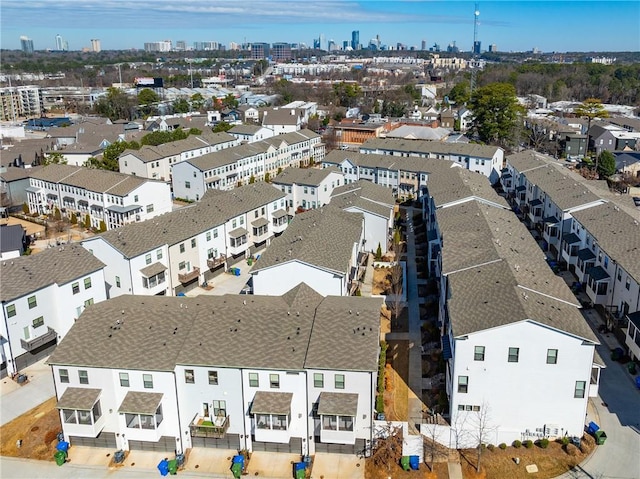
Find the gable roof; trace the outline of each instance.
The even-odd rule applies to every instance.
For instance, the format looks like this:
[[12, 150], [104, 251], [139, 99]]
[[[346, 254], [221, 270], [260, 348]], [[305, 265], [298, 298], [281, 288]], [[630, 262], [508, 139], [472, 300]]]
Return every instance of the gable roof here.
[[344, 210], [350, 208], [354, 208], [369, 212], [389, 219], [394, 208], [395, 202], [391, 190], [381, 185], [377, 185], [367, 180], [359, 180], [359, 181], [341, 186], [334, 189], [331, 197], [330, 204]]
[[23, 252], [25, 235], [25, 231], [21, 225], [14, 225], [2, 224], [0, 227], [0, 252], [9, 252], [16, 251]]
[[290, 261], [299, 261], [337, 273], [348, 275], [353, 248], [353, 244], [359, 241], [362, 234], [363, 214], [346, 212], [330, 205], [315, 209], [296, 215], [281, 236], [273, 239], [251, 271], [253, 273]]
[[79, 244], [69, 244], [54, 248], [48, 248], [37, 254], [7, 260], [0, 263], [0, 301], [8, 302], [55, 283], [62, 285], [104, 268], [105, 265]]
[[483, 145], [472, 143], [448, 143], [432, 141], [386, 138], [372, 138], [367, 140], [362, 144], [361, 149], [370, 149], [386, 151], [397, 151], [412, 154], [426, 154], [426, 153], [469, 156], [480, 158], [492, 158], [501, 148], [495, 146]]
[[317, 187], [332, 173], [336, 173], [342, 176], [342, 172], [337, 168], [333, 167], [323, 168], [303, 168], [289, 167], [285, 169], [273, 179], [272, 183], [277, 184], [291, 185], [295, 184], [300, 185], [304, 185]]
[[172, 371], [178, 364], [209, 366], [290, 370], [300, 370], [306, 368], [363, 371], [376, 371], [379, 336], [380, 299], [355, 297], [322, 297], [309, 291], [306, 285], [292, 292], [294, 309], [281, 297], [236, 295], [188, 297], [151, 297], [127, 295], [89, 306], [49, 358], [48, 363], [52, 364], [123, 369]]

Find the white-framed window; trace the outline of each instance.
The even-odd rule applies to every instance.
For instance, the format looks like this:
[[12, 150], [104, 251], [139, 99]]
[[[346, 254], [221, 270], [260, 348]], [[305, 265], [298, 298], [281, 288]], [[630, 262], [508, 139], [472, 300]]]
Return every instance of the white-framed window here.
[[144, 388], [148, 389], [152, 389], [153, 387], [153, 378], [152, 374], [143, 374], [143, 384]]
[[218, 372], [214, 370], [209, 370], [208, 373], [208, 380], [210, 385], [218, 385]]
[[59, 377], [60, 383], [69, 383], [69, 374], [68, 369], [59, 369]]
[[252, 387], [259, 387], [259, 377], [258, 373], [249, 373], [249, 386]]
[[519, 360], [519, 348], [515, 347], [510, 347], [508, 351], [508, 362], [512, 362], [517, 363]]
[[185, 383], [189, 384], [193, 384], [195, 383], [195, 379], [194, 370], [192, 369], [185, 369]]
[[458, 392], [461, 393], [467, 393], [468, 391], [468, 376], [458, 376]]
[[343, 374], [335, 374], [334, 379], [334, 385], [335, 389], [344, 389], [345, 387], [345, 375]]
[[547, 354], [546, 363], [549, 364], [557, 364], [558, 349], [549, 349], [547, 350]]
[[123, 387], [129, 387], [130, 385], [129, 374], [125, 372], [120, 372], [119, 375], [120, 386]]
[[89, 384], [88, 371], [86, 370], [80, 370], [78, 371], [79, 383], [82, 384]]
[[324, 375], [321, 373], [314, 373], [314, 387], [317, 388], [323, 388], [324, 386]]
[[584, 398], [585, 396], [586, 381], [576, 381], [574, 391], [574, 398]]
[[484, 361], [485, 357], [485, 346], [475, 346], [474, 349], [474, 360], [477, 361]]
[[269, 375], [270, 387], [272, 388], [276, 388], [276, 389], [280, 387], [280, 379], [278, 374], [271, 374]]

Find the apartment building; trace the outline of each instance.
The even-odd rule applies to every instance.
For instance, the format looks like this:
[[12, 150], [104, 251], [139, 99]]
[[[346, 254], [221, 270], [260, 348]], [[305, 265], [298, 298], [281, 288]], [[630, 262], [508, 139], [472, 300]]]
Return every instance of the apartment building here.
[[51, 248], [37, 254], [0, 261], [0, 300], [2, 304], [2, 321], [0, 331], [3, 340], [0, 348], [1, 360], [0, 376], [4, 377], [15, 373], [49, 355], [85, 309], [106, 299], [106, 293], [103, 269], [105, 265], [78, 244], [70, 244]]
[[288, 227], [288, 217], [285, 209], [285, 195], [267, 183], [256, 183], [228, 191], [210, 190], [199, 202], [150, 220], [129, 225], [85, 240], [82, 245], [107, 265], [104, 272], [109, 298], [128, 294], [149, 296], [156, 295], [174, 295], [197, 287], [204, 281], [225, 271], [230, 266], [268, 245], [274, 236], [280, 234]]
[[303, 210], [319, 208], [329, 203], [331, 195], [334, 189], [345, 183], [343, 172], [336, 168], [308, 168], [304, 169], [291, 167], [285, 169], [272, 180], [272, 185], [286, 194], [286, 202], [288, 210], [294, 211], [299, 208]]
[[64, 437], [73, 445], [97, 446], [128, 450], [145, 449], [182, 453], [191, 448], [212, 448], [285, 451], [296, 454], [312, 454], [329, 450], [355, 454], [371, 443], [379, 348], [379, 320], [381, 299], [322, 296], [303, 284], [278, 297], [225, 295], [194, 298], [153, 298], [128, 295], [101, 303], [87, 310], [48, 360], [52, 368]]
[[73, 214], [88, 227], [101, 228], [103, 224], [109, 230], [134, 222], [142, 221], [171, 211], [172, 205], [170, 189], [168, 184], [115, 172], [61, 164], [51, 164], [34, 171], [30, 177], [30, 186], [26, 188], [28, 205], [31, 212], [42, 214], [53, 214], [56, 209], [69, 217]]
[[29, 117], [38, 117], [42, 116], [43, 108], [42, 92], [38, 86], [29, 85], [31, 86], [5, 87], [0, 88], [0, 121], [14, 121], [18, 119]]

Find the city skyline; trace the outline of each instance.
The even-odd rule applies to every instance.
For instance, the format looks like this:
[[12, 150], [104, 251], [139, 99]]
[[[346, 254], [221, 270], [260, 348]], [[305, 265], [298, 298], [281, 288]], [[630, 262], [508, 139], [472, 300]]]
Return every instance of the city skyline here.
[[[194, 42], [215, 41], [228, 47], [229, 43], [277, 42], [304, 43], [310, 46], [322, 35], [326, 43], [332, 39], [338, 46], [351, 39], [352, 31], [359, 31], [360, 44], [365, 46], [379, 34], [381, 43], [394, 47], [398, 43], [420, 49], [424, 40], [428, 49], [436, 42], [444, 49], [453, 41], [463, 51], [470, 51], [473, 43], [473, 26], [475, 2], [452, 1], [389, 0], [380, 1], [328, 0], [324, 2], [274, 1], [255, 1], [239, 2], [225, 1], [185, 0], [178, 5], [164, 0], [129, 2], [113, 0], [59, 0], [55, 2], [3, 0], [0, 18], [2, 49], [21, 49], [20, 36], [32, 38], [35, 50], [56, 49], [55, 38], [59, 33], [68, 44], [69, 50], [79, 50], [91, 46], [91, 39], [100, 38], [103, 50], [144, 49], [144, 43], [165, 40], [184, 41], [189, 48]], [[609, 0], [590, 1], [574, 0], [557, 2], [541, 1], [518, 2], [508, 1], [479, 2], [480, 20], [478, 38], [484, 51], [494, 43], [500, 51], [574, 51], [579, 52], [640, 51], [640, 2]], [[604, 34], [586, 34], [585, 30], [594, 24], [594, 18], [599, 22], [593, 27]], [[78, 25], [96, 25], [96, 18], [102, 27], [82, 27]], [[145, 22], [153, 27], [139, 28]]]

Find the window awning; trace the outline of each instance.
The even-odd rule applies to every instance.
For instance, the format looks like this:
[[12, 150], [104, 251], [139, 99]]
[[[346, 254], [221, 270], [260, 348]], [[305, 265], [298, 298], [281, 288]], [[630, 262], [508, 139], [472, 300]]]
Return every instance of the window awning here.
[[207, 179], [206, 182], [208, 184], [220, 181], [222, 179], [218, 176], [214, 176], [212, 177]]
[[156, 275], [168, 269], [167, 268], [163, 263], [157, 262], [146, 267], [141, 269], [140, 271], [142, 275], [148, 278]]
[[526, 189], [527, 188], [523, 185], [519, 185], [521, 186], [518, 186], [514, 189], [518, 192], [525, 191]]
[[278, 210], [274, 212], [273, 212], [272, 216], [275, 218], [280, 218], [286, 216], [287, 216], [287, 212], [285, 210], [281, 209]]
[[271, 414], [286, 415], [290, 414], [291, 409], [292, 393], [259, 391], [255, 394], [251, 409], [251, 414]]
[[27, 192], [36, 193], [42, 191], [42, 189], [37, 187], [32, 187], [30, 186], [23, 189]]
[[257, 228], [268, 225], [269, 223], [267, 219], [263, 217], [260, 217], [251, 223], [252, 225], [253, 226]]
[[569, 244], [579, 243], [580, 242], [580, 238], [574, 233], [571, 233], [563, 235], [563, 241]]
[[593, 280], [597, 282], [606, 280], [610, 279], [610, 275], [600, 266], [596, 266], [587, 270], [586, 272]]
[[357, 408], [358, 394], [352, 393], [345, 393], [323, 392], [320, 395], [318, 405], [318, 415], [338, 415], [355, 417], [357, 414]]
[[123, 206], [114, 205], [112, 206], [107, 207], [107, 211], [111, 211], [113, 212], [122, 214], [133, 211], [140, 210], [143, 208], [139, 205], [133, 205]]
[[582, 260], [583, 261], [588, 261], [596, 258], [595, 254], [589, 249], [587, 248], [583, 248], [585, 249], [580, 249], [578, 252], [578, 259]]
[[551, 216], [543, 218], [543, 222], [549, 224], [555, 224], [559, 223], [559, 220], [554, 216]]
[[91, 410], [99, 398], [102, 389], [68, 387], [60, 398], [55, 408], [62, 409]]
[[247, 230], [243, 228], [238, 228], [234, 230], [232, 230], [229, 234], [229, 236], [232, 238], [238, 238], [242, 236], [247, 235]]
[[543, 204], [543, 202], [539, 199], [535, 199], [531, 201], [530, 205], [533, 206], [538, 206]]
[[128, 391], [118, 410], [119, 413], [127, 413], [151, 415], [155, 414], [156, 411], [161, 402], [164, 393], [154, 393], [144, 392]]

